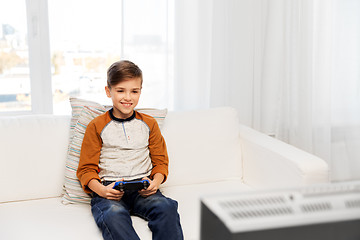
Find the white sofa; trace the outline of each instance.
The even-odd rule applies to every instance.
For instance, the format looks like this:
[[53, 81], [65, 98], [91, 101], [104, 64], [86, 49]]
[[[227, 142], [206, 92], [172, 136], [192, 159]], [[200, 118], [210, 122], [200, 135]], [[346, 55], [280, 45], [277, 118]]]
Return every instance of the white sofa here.
[[[179, 202], [179, 211], [185, 239], [199, 239], [200, 223], [200, 197], [204, 195], [238, 191], [247, 191], [265, 188], [297, 186], [328, 182], [328, 166], [323, 160], [314, 156], [238, 123], [236, 112], [233, 108], [224, 107], [213, 109], [182, 112], [169, 112], [165, 120], [162, 131], [167, 143], [170, 160], [168, 181], [162, 186], [163, 193]], [[27, 116], [0, 117], [0, 164], [1, 168], [0, 181], [0, 239], [8, 240], [17, 239], [75, 239], [98, 240], [103, 238], [92, 217], [89, 204], [62, 204], [62, 200], [65, 167], [69, 138], [70, 116], [36, 115]], [[146, 222], [137, 217], [133, 217], [133, 223], [141, 239], [151, 239], [151, 234]]]

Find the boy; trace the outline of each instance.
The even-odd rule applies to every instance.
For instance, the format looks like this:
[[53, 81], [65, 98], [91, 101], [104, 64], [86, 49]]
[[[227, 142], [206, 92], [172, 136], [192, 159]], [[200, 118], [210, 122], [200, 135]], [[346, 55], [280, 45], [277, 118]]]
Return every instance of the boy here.
[[[130, 214], [139, 216], [149, 221], [148, 225], [152, 232], [154, 239], [183, 239], [182, 231], [177, 210], [177, 202], [162, 195], [158, 188], [166, 180], [168, 173], [168, 157], [165, 142], [155, 119], [146, 115], [133, 110], [138, 103], [142, 87], [142, 72], [138, 66], [129, 61], [119, 61], [110, 66], [107, 73], [107, 84], [105, 88], [106, 94], [112, 100], [113, 108], [102, 115], [97, 117], [89, 123], [84, 136], [77, 175], [85, 192], [92, 193], [93, 197], [91, 203], [93, 216], [105, 239], [123, 240], [139, 239], [132, 225]], [[138, 180], [145, 179], [149, 180], [150, 184], [146, 190], [134, 191], [120, 191], [113, 188], [116, 181], [124, 180], [125, 181]]]

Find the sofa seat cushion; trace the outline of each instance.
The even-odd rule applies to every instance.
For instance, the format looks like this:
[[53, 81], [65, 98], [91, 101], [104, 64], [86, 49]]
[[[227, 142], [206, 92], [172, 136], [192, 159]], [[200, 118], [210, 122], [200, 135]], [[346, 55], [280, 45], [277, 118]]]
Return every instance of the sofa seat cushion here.
[[[81, 239], [94, 240], [103, 240], [102, 235], [93, 218], [91, 211], [91, 206], [87, 204], [71, 204], [65, 205], [61, 203], [61, 198], [56, 198], [4, 203], [0, 204], [0, 239], [13, 239], [62, 240], [77, 240]], [[151, 239], [151, 232], [147, 226], [147, 222], [133, 215], [132, 219], [134, 227], [141, 239]]]
[[6, 203], [0, 204], [0, 210], [1, 214], [0, 221], [0, 239], [36, 239], [40, 240], [51, 239], [57, 240], [58, 239], [74, 239], [101, 240], [102, 238], [101, 234], [96, 225], [91, 213], [90, 206], [85, 204], [65, 205], [61, 203], [61, 197], [57, 198], [54, 198]]
[[[61, 203], [61, 197], [45, 199], [4, 203], [0, 204], [0, 239], [29, 239], [46, 240], [50, 239], [55, 240], [61, 239], [74, 240], [82, 239], [93, 240], [101, 240], [102, 236], [92, 217], [90, 204], [71, 204], [65, 205]], [[235, 180], [221, 181], [209, 183], [167, 187], [160, 189], [167, 196], [176, 199], [179, 203], [179, 211], [185, 239], [190, 240], [199, 239], [200, 227], [200, 202], [201, 196], [212, 194], [216, 194], [227, 193], [235, 191], [248, 191], [250, 188], [239, 180]], [[147, 226], [147, 222], [133, 215], [132, 219], [134, 227], [141, 240], [152, 240], [151, 233]]]
[[185, 240], [196, 240], [200, 239], [200, 201], [202, 196], [235, 192], [242, 191], [249, 191], [251, 188], [247, 185], [243, 184], [239, 178], [231, 180], [212, 182], [200, 184], [195, 184], [178, 186], [174, 186], [161, 188], [162, 193], [166, 196], [171, 198], [177, 200], [179, 204], [179, 212], [184, 235]]

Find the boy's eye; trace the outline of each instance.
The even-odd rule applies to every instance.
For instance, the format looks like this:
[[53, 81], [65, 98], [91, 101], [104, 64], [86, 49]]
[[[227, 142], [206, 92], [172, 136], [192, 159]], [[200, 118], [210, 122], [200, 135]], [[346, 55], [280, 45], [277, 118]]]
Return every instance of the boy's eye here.
[[[120, 93], [124, 93], [126, 91], [124, 90], [118, 89], [120, 90], [116, 90], [116, 92]], [[139, 90], [132, 90], [131, 93], [135, 93], [136, 94], [140, 92]]]

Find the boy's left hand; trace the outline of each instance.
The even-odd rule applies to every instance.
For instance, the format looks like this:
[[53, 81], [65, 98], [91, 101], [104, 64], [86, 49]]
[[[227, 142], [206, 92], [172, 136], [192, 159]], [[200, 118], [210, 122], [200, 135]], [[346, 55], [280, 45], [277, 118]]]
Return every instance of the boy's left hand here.
[[158, 174], [158, 173], [154, 175], [154, 179], [152, 180], [146, 177], [142, 179], [144, 180], [148, 180], [150, 184], [148, 188], [146, 190], [144, 189], [139, 191], [139, 194], [143, 197], [147, 197], [152, 195], [156, 193], [159, 188], [159, 187], [163, 181], [164, 178], [162, 174]]

